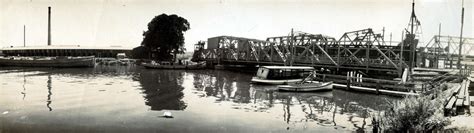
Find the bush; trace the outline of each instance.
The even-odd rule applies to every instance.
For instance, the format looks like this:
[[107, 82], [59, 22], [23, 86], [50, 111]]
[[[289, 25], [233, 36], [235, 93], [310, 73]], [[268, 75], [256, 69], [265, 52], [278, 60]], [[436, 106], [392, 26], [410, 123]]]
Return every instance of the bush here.
[[402, 100], [390, 103], [393, 106], [382, 114], [381, 122], [385, 130], [391, 132], [397, 132], [420, 131], [428, 131], [439, 130], [450, 124], [449, 118], [444, 117], [444, 104], [447, 102], [444, 98], [446, 94], [441, 93], [441, 91], [435, 91], [430, 95], [415, 97], [417, 96], [411, 96], [407, 97]]

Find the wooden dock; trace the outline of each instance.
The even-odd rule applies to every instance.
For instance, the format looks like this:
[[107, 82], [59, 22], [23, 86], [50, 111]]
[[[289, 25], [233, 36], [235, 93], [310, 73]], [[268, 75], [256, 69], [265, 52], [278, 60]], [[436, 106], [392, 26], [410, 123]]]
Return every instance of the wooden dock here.
[[347, 85], [334, 83], [335, 84], [333, 84], [335, 88], [344, 89], [359, 91], [364, 92], [368, 92], [377, 94], [381, 94], [397, 96], [416, 96], [420, 95], [418, 93], [408, 92], [397, 91], [381, 89], [372, 88], [366, 87], [356, 86], [350, 85], [348, 89], [347, 87], [348, 87]]
[[469, 110], [471, 99], [468, 91], [470, 84], [471, 81], [467, 79], [464, 79], [461, 83], [454, 86], [449, 90], [452, 92], [448, 92], [450, 96], [447, 99], [448, 102], [446, 104], [444, 109], [445, 111], [445, 115], [452, 115], [463, 114], [467, 108]]
[[378, 79], [370, 78], [364, 78], [360, 75], [353, 74], [349, 74], [345, 76], [340, 75], [322, 74], [316, 74], [315, 79], [319, 81], [332, 81], [335, 88], [338, 89], [342, 89], [347, 90], [364, 92], [371, 93], [388, 95], [397, 96], [406, 96], [411, 95], [415, 96], [420, 95], [414, 90], [415, 83], [397, 81], [395, 80]]

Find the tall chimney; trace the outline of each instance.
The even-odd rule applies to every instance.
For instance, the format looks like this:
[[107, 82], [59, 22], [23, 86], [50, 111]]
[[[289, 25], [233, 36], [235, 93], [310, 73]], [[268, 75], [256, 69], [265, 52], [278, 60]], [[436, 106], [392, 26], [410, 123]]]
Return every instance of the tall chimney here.
[[51, 7], [48, 7], [48, 46], [52, 45], [51, 44]]

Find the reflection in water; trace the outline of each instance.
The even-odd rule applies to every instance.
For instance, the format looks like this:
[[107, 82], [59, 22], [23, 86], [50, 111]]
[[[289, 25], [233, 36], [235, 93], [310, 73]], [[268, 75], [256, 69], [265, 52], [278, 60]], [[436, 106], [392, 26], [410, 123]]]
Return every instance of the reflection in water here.
[[[291, 100], [290, 102], [291, 98], [292, 97], [287, 97], [285, 106], [283, 106], [284, 108], [284, 118], [287, 124], [289, 124], [291, 116], [290, 109]], [[288, 126], [287, 130], [289, 128]]]
[[[23, 74], [23, 98], [26, 97], [26, 75], [31, 80], [40, 79], [43, 84], [46, 76], [48, 93], [46, 101], [47, 108], [52, 112], [52, 77], [55, 76], [55, 87], [68, 86], [70, 80], [83, 79], [103, 79], [99, 83], [112, 80], [115, 75], [120, 76], [126, 80], [131, 77], [135, 81], [130, 81], [131, 87], [124, 86], [124, 89], [133, 89], [138, 88], [138, 96], [134, 90], [116, 94], [126, 94], [133, 93], [131, 97], [139, 99], [126, 104], [132, 105], [117, 107], [113, 105], [117, 102], [113, 100], [96, 101], [104, 98], [100, 96], [78, 95], [80, 97], [90, 97], [93, 101], [83, 105], [86, 111], [100, 109], [97, 105], [106, 106], [112, 112], [126, 108], [145, 104], [152, 110], [184, 110], [181, 114], [191, 114], [202, 113], [191, 107], [207, 105], [212, 106], [217, 105], [221, 114], [254, 115], [263, 115], [252, 118], [240, 118], [235, 120], [246, 126], [244, 121], [264, 118], [273, 127], [274, 125], [281, 126], [281, 130], [298, 130], [302, 128], [311, 128], [328, 127], [345, 130], [356, 130], [361, 131], [372, 127], [365, 121], [371, 119], [370, 114], [375, 111], [382, 110], [386, 107], [384, 96], [369, 95], [338, 90], [324, 93], [292, 93], [275, 91], [276, 86], [266, 86], [249, 84], [252, 75], [226, 71], [212, 70], [195, 70], [187, 71], [163, 70], [135, 69], [131, 67], [111, 67], [101, 66], [94, 68], [69, 69], [27, 68]], [[75, 99], [65, 100], [74, 97], [69, 93], [76, 93], [73, 88], [68, 90], [64, 89], [55, 89], [55, 100], [62, 101], [54, 103], [55, 112], [61, 113], [62, 104], [66, 103], [64, 111], [69, 111], [78, 107], [68, 107], [67, 103], [83, 101]], [[40, 96], [39, 102], [44, 104], [44, 90], [37, 91], [41, 95], [35, 95], [36, 91], [29, 89], [29, 99], [39, 99], [33, 96]], [[114, 96], [119, 90], [100, 92], [100, 94], [109, 93]], [[17, 87], [21, 86], [21, 75], [11, 74], [20, 80]], [[108, 116], [99, 119], [106, 121], [116, 117]], [[206, 115], [213, 117], [212, 111], [205, 111]], [[128, 114], [131, 119], [135, 119], [135, 115], [140, 113]], [[193, 118], [179, 117], [187, 121], [195, 120]], [[18, 90], [16, 87], [12, 94], [16, 94], [19, 99]], [[134, 108], [136, 112], [145, 111], [141, 108]], [[91, 85], [84, 82], [77, 85], [86, 86]], [[205, 125], [213, 122], [202, 120]], [[185, 122], [175, 121], [179, 124], [190, 124]], [[34, 82], [29, 82], [28, 85], [35, 86]], [[94, 84], [103, 88], [111, 87]], [[195, 94], [200, 99], [193, 99]], [[78, 113], [70, 116], [87, 114]], [[62, 77], [67, 77], [67, 80], [62, 80]], [[99, 93], [94, 90], [91, 94]], [[102, 110], [97, 112], [109, 113]], [[153, 118], [150, 123], [156, 122]], [[189, 100], [186, 96], [192, 96]], [[190, 100], [194, 101], [184, 102]]]
[[183, 81], [183, 77], [184, 73], [182, 71], [164, 70], [142, 70], [138, 76], [139, 77], [134, 79], [139, 81], [142, 86], [143, 91], [145, 100], [146, 100], [145, 104], [151, 107], [151, 110], [183, 110], [187, 107], [186, 103], [182, 100], [184, 93], [182, 92], [184, 88], [181, 85]]
[[52, 112], [52, 107], [51, 109], [50, 105], [52, 102], [51, 97], [52, 93], [51, 90], [52, 86], [51, 75], [48, 75], [47, 88], [48, 90], [47, 103], [46, 105], [50, 112], [51, 110]]
[[[287, 130], [292, 125], [299, 123], [315, 122], [319, 125], [324, 126], [328, 125], [343, 128], [348, 128], [345, 126], [350, 126], [359, 131], [364, 131], [366, 127], [366, 119], [370, 117], [370, 113], [379, 110], [383, 109], [387, 106], [383, 103], [388, 100], [383, 96], [369, 95], [337, 90], [331, 92], [317, 93], [292, 93], [275, 91], [276, 86], [251, 85], [249, 82], [252, 76], [224, 71], [209, 71], [205, 72], [193, 72], [194, 86], [196, 91], [204, 93], [199, 96], [206, 97], [217, 97], [216, 102], [227, 101], [237, 103], [243, 103], [252, 104], [251, 107], [232, 107], [238, 109], [252, 110], [256, 112], [264, 112], [268, 111], [276, 105], [281, 104], [283, 109], [282, 112], [283, 121], [288, 124]], [[304, 116], [294, 115], [292, 114], [304, 114]], [[341, 119], [340, 115], [348, 116]], [[238, 106], [247, 106], [239, 104]]]
[[212, 70], [210, 71], [199, 71], [191, 72], [194, 74], [193, 78], [194, 80], [193, 84], [195, 89], [199, 92], [205, 93], [200, 95], [202, 97], [206, 97], [210, 96], [217, 97], [217, 102], [222, 101], [232, 101], [236, 103], [250, 103], [251, 100], [250, 95], [250, 90], [249, 81], [244, 80], [246, 78], [239, 75], [228, 74], [232, 72], [222, 71], [218, 71]]
[[26, 86], [25, 88], [26, 82], [26, 77], [24, 69], [23, 71], [23, 83], [22, 88], [23, 86], [23, 91], [21, 93], [23, 96], [22, 100], [23, 99], [24, 100], [26, 96]]

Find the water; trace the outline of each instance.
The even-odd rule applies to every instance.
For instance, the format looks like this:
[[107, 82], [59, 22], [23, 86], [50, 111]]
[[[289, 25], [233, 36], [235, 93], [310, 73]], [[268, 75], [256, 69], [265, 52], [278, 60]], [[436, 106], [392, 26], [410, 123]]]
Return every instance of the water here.
[[[71, 68], [63, 69], [41, 68], [0, 68], [0, 132], [62, 132], [66, 131], [87, 132], [234, 132], [316, 132], [372, 131], [371, 116], [388, 107], [385, 102], [395, 99], [390, 97], [337, 90], [321, 93], [286, 93], [275, 91], [275, 86], [250, 85], [252, 74], [248, 74], [219, 70], [195, 70], [191, 71], [177, 70], [150, 70], [139, 67], [118, 66], [118, 67], [98, 66], [94, 68]], [[162, 117], [164, 112], [171, 112], [173, 118]]]

